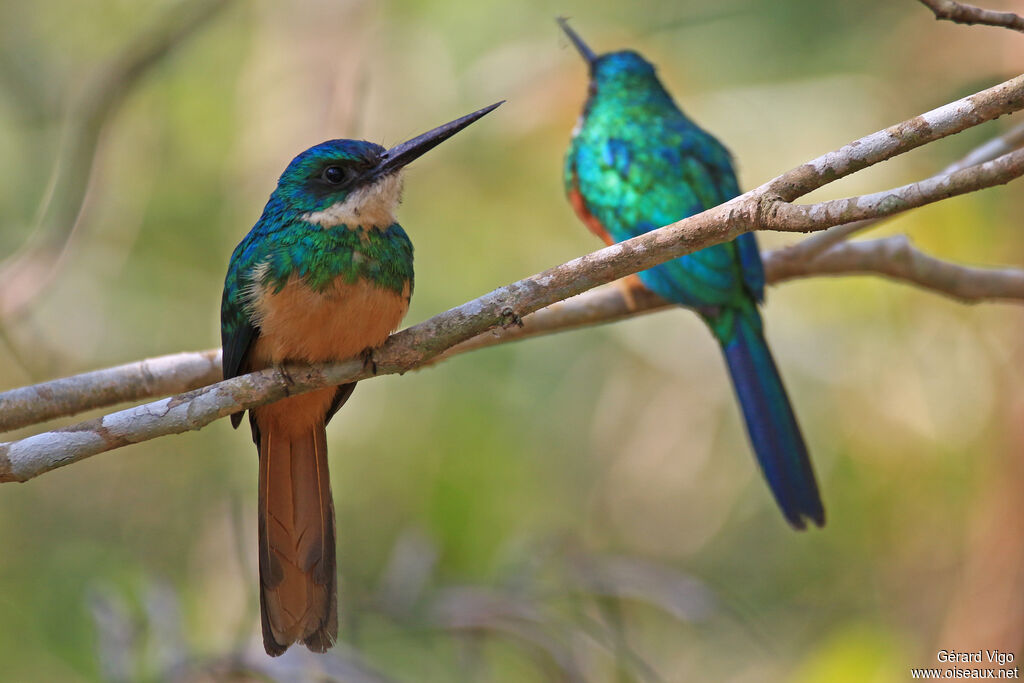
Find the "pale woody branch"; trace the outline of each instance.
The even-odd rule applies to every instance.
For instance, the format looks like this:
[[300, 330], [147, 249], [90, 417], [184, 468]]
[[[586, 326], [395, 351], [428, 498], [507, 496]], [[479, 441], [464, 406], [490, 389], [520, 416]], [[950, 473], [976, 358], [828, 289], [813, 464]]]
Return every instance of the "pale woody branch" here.
[[220, 349], [172, 354], [50, 381], [0, 393], [0, 432], [111, 405], [185, 392], [221, 380]]
[[926, 144], [1021, 109], [1024, 96], [1024, 74], [980, 92], [942, 106], [918, 116], [854, 141], [835, 151], [826, 154], [780, 176], [753, 191], [754, 194], [766, 194], [769, 201], [791, 202], [804, 195], [838, 179]]
[[[806, 260], [831, 247], [847, 240], [855, 234], [877, 226], [890, 217], [886, 216], [837, 225], [808, 237], [801, 241], [786, 248], [776, 255], [796, 261]], [[979, 164], [995, 159], [1024, 146], [1024, 123], [1020, 123], [1002, 134], [980, 145], [933, 177], [940, 177]]]
[[[0, 393], [0, 431], [7, 431], [111, 405], [190, 391], [221, 381], [220, 349], [173, 354], [82, 374]], [[968, 303], [984, 301], [1024, 301], [1024, 269], [970, 267], [937, 259], [914, 248], [904, 236], [896, 236], [884, 239], [838, 245], [818, 257], [798, 261], [789, 257], [788, 248], [763, 254], [768, 283], [774, 284], [800, 278], [829, 275], [875, 274], [917, 286]], [[551, 305], [524, 317], [520, 326], [493, 329], [447, 349], [433, 360], [432, 364], [466, 352], [518, 340], [613, 322], [674, 306], [647, 289], [634, 289], [628, 302], [619, 287], [605, 286]]]
[[1014, 13], [989, 10], [975, 6], [950, 0], [920, 0], [920, 2], [930, 8], [938, 20], [947, 20], [957, 23], [971, 25], [984, 25], [1007, 28], [1018, 31], [1024, 32], [1024, 18]]
[[768, 229], [813, 232], [848, 220], [851, 213], [860, 219], [888, 215], [957, 194], [1005, 182], [1024, 173], [1019, 153], [1013, 152], [990, 162], [876, 195], [798, 207], [789, 202], [830, 182], [927, 143], [1024, 108], [1024, 75], [861, 139], [814, 160], [724, 204], [630, 240], [600, 250], [506, 286], [393, 335], [374, 355], [374, 365], [355, 360], [321, 366], [288, 368], [288, 377], [273, 369], [242, 376], [183, 394], [0, 446], [0, 481], [24, 481], [66, 464], [131, 443], [200, 428], [221, 417], [294, 394], [321, 387], [370, 378], [373, 374], [401, 373], [429, 363], [453, 346], [493, 329], [520, 324], [523, 316], [603, 284], [708, 246], [729, 240], [749, 230]]
[[841, 244], [805, 261], [800, 262], [782, 258], [769, 260], [766, 264], [771, 280], [777, 282], [809, 276], [863, 274], [877, 274], [949, 296], [964, 303], [984, 301], [1001, 301], [1024, 302], [1024, 268], [990, 268], [966, 266], [938, 259], [917, 249], [905, 235], [896, 235], [886, 238]]
[[1024, 173], [1024, 150], [1017, 150], [988, 162], [900, 187], [876, 193], [810, 205], [797, 205], [784, 202], [774, 202], [769, 215], [763, 217], [763, 226], [768, 229], [783, 231], [805, 231], [818, 230], [837, 225], [889, 216], [951, 197], [1009, 182]]
[[[837, 245], [816, 257], [801, 261], [790, 259], [783, 249], [763, 253], [767, 283], [776, 284], [800, 278], [821, 276], [878, 275], [948, 296], [961, 302], [1002, 301], [1024, 303], [1024, 269], [972, 267], [941, 260], [918, 250], [906, 236], [898, 235], [882, 239]], [[518, 340], [551, 334], [593, 325], [609, 323], [676, 306], [646, 289], [632, 289], [629, 302], [620, 287], [606, 286], [554, 304], [523, 318], [523, 325], [495, 329], [453, 346], [434, 360], [439, 361], [467, 352]]]

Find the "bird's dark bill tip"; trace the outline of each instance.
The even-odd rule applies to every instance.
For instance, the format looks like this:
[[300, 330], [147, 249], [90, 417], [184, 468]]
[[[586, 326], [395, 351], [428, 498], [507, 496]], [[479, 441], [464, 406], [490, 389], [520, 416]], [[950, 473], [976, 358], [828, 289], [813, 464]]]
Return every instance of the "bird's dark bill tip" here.
[[389, 149], [384, 154], [381, 162], [376, 171], [377, 175], [393, 172], [403, 167], [497, 108], [506, 101], [502, 100], [493, 104], [451, 121]]
[[507, 100], [503, 99], [479, 110], [469, 116], [477, 115], [481, 117], [494, 110], [506, 102]]
[[458, 118], [432, 130], [420, 137], [427, 136], [443, 132], [453, 134], [463, 129], [499, 107], [507, 101], [501, 100], [492, 104]]

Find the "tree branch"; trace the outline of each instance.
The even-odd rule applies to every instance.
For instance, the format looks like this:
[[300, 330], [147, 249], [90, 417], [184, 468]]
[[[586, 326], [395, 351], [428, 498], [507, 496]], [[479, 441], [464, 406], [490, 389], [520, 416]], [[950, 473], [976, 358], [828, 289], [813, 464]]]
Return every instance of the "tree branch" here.
[[814, 231], [856, 218], [888, 215], [963, 192], [1003, 182], [1024, 173], [1024, 163], [1017, 152], [948, 175], [943, 179], [924, 181], [876, 195], [798, 207], [789, 202], [832, 181], [922, 145], [1024, 107], [1024, 75], [1018, 77], [856, 141], [790, 171], [749, 192], [719, 206], [632, 239], [605, 248], [504, 287], [393, 335], [374, 355], [374, 365], [352, 360], [320, 366], [287, 368], [288, 380], [276, 369], [268, 369], [43, 434], [0, 445], [0, 481], [24, 481], [61, 466], [131, 443], [199, 428], [227, 415], [317, 388], [366, 379], [376, 374], [401, 373], [428, 363], [452, 347], [489, 330], [519, 325], [523, 316], [597, 286], [753, 230]]
[[[776, 252], [776, 256], [797, 261], [805, 261], [830, 248], [847, 240], [857, 233], [870, 229], [888, 220], [892, 216], [886, 216], [876, 219], [868, 219], [834, 226]], [[995, 159], [1008, 153], [1024, 147], [1024, 123], [1020, 123], [1006, 132], [985, 142], [969, 152], [963, 157], [936, 174], [932, 179], [944, 176], [963, 169]]]
[[180, 393], [222, 380], [220, 348], [199, 352], [171, 354], [15, 389], [0, 394], [0, 432], [6, 431], [53, 419], [120, 403]]
[[989, 10], [975, 6], [950, 0], [918, 0], [932, 10], [937, 20], [945, 20], [968, 25], [984, 25], [1007, 28], [1018, 31], [1024, 32], [1024, 18], [1014, 13]]
[[812, 205], [796, 205], [783, 202], [773, 205], [771, 215], [764, 217], [764, 226], [771, 230], [804, 232], [857, 221], [876, 220], [944, 199], [1006, 183], [1024, 174], [1024, 150], [1018, 150], [984, 163], [882, 192], [823, 202]]
[[[24, 387], [0, 393], [0, 432], [7, 431], [116, 404], [186, 392], [221, 381], [220, 348], [167, 355]], [[878, 275], [917, 286], [968, 303], [987, 301], [1024, 301], [1024, 269], [970, 267], [944, 261], [917, 250], [902, 235], [886, 239], [838, 245], [817, 258], [798, 262], [789, 257], [787, 248], [763, 253], [767, 279], [770, 285], [813, 276]], [[644, 287], [631, 290], [629, 302], [618, 286], [605, 286], [550, 305], [524, 317], [521, 325], [490, 330], [447, 349], [431, 361], [432, 365], [463, 353], [515, 341], [609, 323], [675, 306]]]
[[1024, 302], [1024, 269], [971, 267], [938, 259], [917, 249], [905, 234], [881, 239], [848, 243], [836, 246], [805, 262], [797, 262], [786, 259], [773, 259], [766, 265], [774, 282], [783, 282], [794, 278], [819, 275], [878, 274], [940, 293], [965, 303], [984, 301], [1005, 301]]
[[1024, 93], [1024, 76], [1018, 76], [996, 86], [945, 105], [850, 143], [838, 150], [826, 154], [780, 176], [752, 192], [763, 192], [773, 201], [789, 202], [838, 179], [926, 144], [1007, 114], [1020, 110]]

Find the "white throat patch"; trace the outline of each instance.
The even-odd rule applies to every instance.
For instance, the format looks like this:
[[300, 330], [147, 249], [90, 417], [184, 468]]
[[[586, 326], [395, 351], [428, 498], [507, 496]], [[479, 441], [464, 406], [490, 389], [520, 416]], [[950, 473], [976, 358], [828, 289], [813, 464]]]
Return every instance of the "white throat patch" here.
[[307, 222], [318, 225], [326, 230], [343, 224], [351, 228], [359, 227], [370, 228], [374, 227], [385, 228], [396, 222], [395, 215], [396, 208], [401, 199], [403, 184], [402, 174], [397, 172], [386, 175], [373, 184], [360, 188], [349, 194], [344, 201], [335, 203], [323, 210], [304, 214], [301, 218]]

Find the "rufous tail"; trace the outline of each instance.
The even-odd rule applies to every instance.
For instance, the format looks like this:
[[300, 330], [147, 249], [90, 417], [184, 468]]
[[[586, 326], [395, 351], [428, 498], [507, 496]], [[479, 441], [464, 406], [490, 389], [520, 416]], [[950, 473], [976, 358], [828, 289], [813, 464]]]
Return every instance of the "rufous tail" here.
[[325, 425], [322, 419], [294, 427], [285, 419], [259, 419], [259, 561], [261, 618], [265, 650], [272, 656], [280, 655], [294, 642], [300, 641], [313, 652], [324, 652], [336, 642], [338, 625], [334, 511], [328, 469]]

